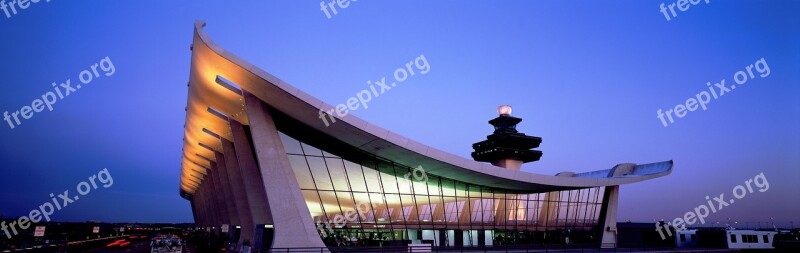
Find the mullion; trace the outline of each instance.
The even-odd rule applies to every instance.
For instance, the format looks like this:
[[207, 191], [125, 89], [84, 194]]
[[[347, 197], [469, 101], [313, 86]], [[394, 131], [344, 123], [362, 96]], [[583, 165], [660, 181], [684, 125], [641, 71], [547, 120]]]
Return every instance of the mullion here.
[[398, 196], [400, 200], [400, 209], [403, 221], [404, 233], [408, 235], [408, 222], [406, 218], [405, 209], [403, 205], [403, 199], [402, 195], [403, 195], [400, 189], [399, 180], [396, 175], [397, 175], [396, 164], [392, 162], [392, 166], [393, 172], [395, 176], [395, 182], [397, 186], [398, 192]]
[[[344, 159], [339, 159], [342, 161], [343, 169], [348, 186], [348, 188], [351, 190], [347, 192], [351, 193], [350, 194], [356, 209], [357, 214], [358, 212], [357, 218], [359, 225], [358, 230], [356, 231], [360, 231], [362, 235], [363, 234], [365, 233], [363, 229], [364, 225], [362, 220], [361, 218], [361, 214], [358, 209], [358, 204], [354, 195], [353, 186], [350, 180], [348, 170], [347, 172], [347, 167]], [[365, 189], [366, 187], [366, 181], [365, 183]]]
[[[362, 173], [362, 177], [364, 178], [365, 186], [366, 190], [367, 188], [367, 198], [369, 203], [369, 207], [372, 213], [373, 217], [373, 224], [376, 224], [375, 219], [375, 213], [369, 192], [370, 191], [369, 186], [367, 182], [366, 175], [364, 172], [364, 168], [363, 164], [359, 163], [359, 168], [360, 166]], [[376, 231], [378, 231], [378, 229], [376, 225], [372, 225], [374, 226]], [[363, 224], [362, 226], [362, 231], [363, 229]]]
[[[387, 194], [385, 189], [383, 186], [383, 182], [379, 165], [378, 162], [379, 162], [376, 158], [375, 163], [375, 170], [377, 171], [379, 183], [379, 186], [381, 190], [382, 194], [382, 198], [384, 203], [386, 207], [386, 212], [388, 212], [389, 218], [389, 229], [392, 236], [392, 239], [395, 240], [394, 229], [394, 228], [391, 221], [391, 213], [390, 208], [387, 201], [386, 200], [386, 194]], [[399, 190], [398, 188], [398, 192], [399, 194]], [[377, 225], [377, 221], [376, 219], [376, 223]]]
[[[334, 199], [335, 199], [342, 216], [344, 217], [345, 213], [341, 205], [335, 184], [331, 175], [329, 166], [327, 164], [327, 158], [323, 157], [322, 158], [324, 166], [325, 164], [325, 169], [331, 181], [331, 186], [333, 193]], [[346, 232], [347, 229], [347, 221], [345, 221], [345, 225], [343, 227]], [[302, 144], [301, 147], [302, 149]]]
[[[313, 171], [312, 170], [310, 164], [308, 160], [308, 157], [303, 156], [308, 168], [309, 168], [309, 172], [315, 189], [315, 193], [317, 194], [322, 212], [325, 215], [330, 231], [333, 231], [333, 229], [329, 227], [331, 223], [328, 214], [325, 209], [324, 204], [318, 189]], [[301, 152], [305, 153], [302, 143], [301, 142], [300, 149], [301, 147]], [[332, 236], [334, 235], [330, 235], [328, 236]]]

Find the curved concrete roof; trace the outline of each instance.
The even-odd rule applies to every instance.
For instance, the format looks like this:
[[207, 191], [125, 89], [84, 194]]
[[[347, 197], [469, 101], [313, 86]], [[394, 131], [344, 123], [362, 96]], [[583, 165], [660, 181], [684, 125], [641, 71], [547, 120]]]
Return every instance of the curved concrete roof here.
[[615, 173], [613, 169], [584, 173], [562, 173], [558, 176], [553, 176], [510, 170], [471, 160], [430, 147], [365, 121], [353, 115], [342, 117], [335, 116], [336, 122], [327, 127], [319, 118], [319, 110], [328, 111], [334, 107], [303, 92], [258, 67], [227, 51], [213, 42], [204, 31], [205, 22], [196, 20], [192, 50], [189, 89], [185, 129], [181, 179], [181, 194], [185, 196], [194, 192], [215, 157], [212, 150], [222, 151], [216, 135], [231, 140], [231, 134], [227, 122], [211, 111], [216, 111], [243, 124], [249, 124], [244, 110], [243, 97], [235, 89], [218, 84], [224, 79], [259, 98], [275, 111], [320, 136], [324, 136], [358, 149], [413, 168], [421, 165], [427, 173], [474, 184], [518, 191], [537, 192], [626, 184], [668, 175], [672, 168], [672, 161], [641, 165], [633, 165], [624, 173]]

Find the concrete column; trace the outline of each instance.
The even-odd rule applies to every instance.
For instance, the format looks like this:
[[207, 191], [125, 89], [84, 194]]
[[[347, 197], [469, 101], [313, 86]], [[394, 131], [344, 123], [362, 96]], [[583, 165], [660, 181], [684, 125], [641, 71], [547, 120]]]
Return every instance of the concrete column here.
[[[505, 226], [507, 227], [515, 224], [515, 221], [519, 218], [515, 216], [519, 210], [519, 205], [520, 201], [518, 200], [520, 196], [513, 194], [506, 194], [505, 199], [494, 199], [499, 202], [497, 208], [495, 215], [495, 224], [501, 226]], [[515, 214], [512, 216], [512, 212]], [[518, 229], [515, 226], [514, 229]]]
[[[213, 196], [213, 189], [212, 180], [210, 175], [206, 175], [204, 182], [204, 201], [206, 204], [206, 210], [208, 210], [209, 218], [208, 227], [218, 227], [219, 221], [219, 215], [214, 207], [215, 207]], [[214, 231], [212, 228], [212, 235]]]
[[202, 188], [203, 196], [202, 201], [203, 199], [204, 209], [207, 217], [206, 224], [207, 227], [213, 227], [216, 223], [216, 215], [213, 209], [212, 208], [212, 204], [210, 200], [211, 200], [209, 192], [209, 185], [210, 185], [208, 177], [206, 176], [203, 181]]
[[203, 221], [202, 225], [205, 227], [209, 226], [210, 222], [210, 217], [207, 206], [205, 193], [204, 188], [206, 187], [201, 187], [200, 190], [201, 195], [199, 196], [200, 198], [201, 210]]
[[502, 159], [504, 160], [500, 160], [491, 162], [491, 164], [500, 167], [506, 168], [506, 169], [519, 171], [524, 162], [519, 160], [511, 159]]
[[225, 207], [225, 203], [218, 176], [216, 171], [218, 170], [216, 162], [210, 162], [210, 169], [207, 173], [210, 175], [208, 177], [210, 185], [210, 192], [212, 207], [217, 216], [216, 224], [215, 225], [217, 228], [217, 233], [221, 232], [221, 228], [222, 224], [229, 223], [227, 212], [227, 208]]
[[201, 183], [198, 187], [195, 197], [198, 204], [198, 210], [200, 214], [200, 225], [204, 227], [206, 227], [207, 226], [209, 222], [209, 218], [207, 210], [208, 210], [205, 201], [204, 183], [201, 182]]
[[[617, 213], [619, 197], [619, 185], [614, 186], [609, 186], [605, 187], [604, 195], [598, 223], [598, 226], [601, 226], [602, 232], [601, 247], [606, 248], [615, 248], [617, 243]], [[619, 164], [612, 168], [607, 177], [621, 176], [631, 174], [635, 168], [636, 165], [631, 163], [622, 163], [624, 164]]]
[[239, 217], [235, 200], [232, 194], [231, 184], [229, 179], [227, 170], [226, 161], [223, 154], [219, 152], [215, 152], [216, 167], [215, 174], [219, 184], [221, 192], [220, 193], [224, 201], [227, 216], [230, 227], [229, 233], [233, 231], [235, 226], [241, 224]]
[[[269, 207], [267, 203], [267, 197], [259, 168], [254, 156], [254, 153], [251, 147], [251, 142], [245, 127], [235, 120], [229, 120], [235, 149], [242, 180], [246, 192], [247, 200], [252, 219], [252, 223], [248, 224], [247, 232], [250, 233], [249, 238], [244, 238], [250, 241], [254, 247], [258, 248], [262, 245], [256, 245], [260, 238], [256, 238], [255, 225], [272, 224], [272, 219], [269, 212]], [[243, 232], [246, 227], [243, 226]]]
[[233, 199], [237, 207], [237, 212], [240, 220], [241, 232], [240, 238], [238, 244], [240, 244], [245, 240], [253, 241], [254, 227], [253, 219], [248, 199], [247, 192], [239, 165], [233, 143], [225, 139], [220, 139], [223, 148], [224, 158], [231, 188], [231, 194], [233, 195]]
[[602, 224], [602, 241], [601, 248], [616, 248], [617, 238], [617, 212], [619, 196], [619, 186], [607, 186], [604, 191], [603, 202], [600, 214], [600, 221]]
[[215, 220], [216, 218], [214, 214], [213, 209], [211, 209], [211, 205], [208, 190], [209, 186], [208, 179], [206, 176], [203, 183], [203, 197], [204, 209], [207, 217], [206, 224], [207, 227], [213, 227], [216, 222]]
[[253, 144], [255, 148], [263, 182], [261, 188], [266, 190], [267, 198], [272, 216], [280, 218], [274, 220], [274, 237], [272, 248], [317, 247], [325, 247], [315, 226], [285, 151], [274, 122], [265, 104], [260, 100], [251, 94], [243, 92], [246, 113], [250, 122]]
[[560, 198], [561, 191], [555, 191], [553, 192], [548, 192], [544, 194], [544, 198], [542, 202], [542, 207], [538, 218], [538, 222], [539, 226], [554, 226], [557, 221], [558, 211], [558, 202]]
[[193, 194], [192, 201], [191, 201], [194, 211], [194, 217], [195, 225], [199, 227], [203, 225], [204, 219], [202, 211], [202, 204], [200, 203], [199, 196], [199, 190], [194, 193]]
[[208, 176], [206, 175], [204, 178], [202, 185], [203, 192], [203, 196], [204, 208], [208, 217], [207, 223], [206, 227], [211, 227], [215, 226], [216, 222], [216, 214], [212, 207], [214, 206], [211, 202], [211, 197], [209, 189], [210, 185], [210, 181]]
[[194, 200], [194, 196], [192, 196], [191, 200], [189, 200], [193, 216], [194, 223], [197, 224], [198, 224], [198, 214], [196, 204]]
[[[545, 193], [544, 197], [544, 201], [542, 201], [542, 207], [538, 219], [538, 224], [541, 226], [553, 226], [552, 223], [557, 224], [559, 212], [559, 208], [567, 208], [563, 206], [559, 206], [559, 202], [563, 194], [568, 194], [563, 191], [554, 191]], [[557, 174], [554, 176], [561, 177], [571, 177], [575, 174], [571, 172], [562, 172]]]

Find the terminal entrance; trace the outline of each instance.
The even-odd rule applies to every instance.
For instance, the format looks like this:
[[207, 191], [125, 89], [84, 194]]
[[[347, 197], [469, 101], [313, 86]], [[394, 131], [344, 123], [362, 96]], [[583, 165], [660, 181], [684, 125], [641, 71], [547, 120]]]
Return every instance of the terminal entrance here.
[[556, 245], [593, 244], [598, 242], [598, 232], [593, 230], [587, 231], [562, 230], [544, 231], [489, 230], [451, 230], [441, 229], [437, 230], [401, 229], [387, 230], [348, 228], [333, 229], [331, 234], [321, 234], [325, 245], [331, 247], [370, 247], [403, 246], [413, 243], [429, 244], [438, 247], [471, 247], [494, 246], [535, 245]]

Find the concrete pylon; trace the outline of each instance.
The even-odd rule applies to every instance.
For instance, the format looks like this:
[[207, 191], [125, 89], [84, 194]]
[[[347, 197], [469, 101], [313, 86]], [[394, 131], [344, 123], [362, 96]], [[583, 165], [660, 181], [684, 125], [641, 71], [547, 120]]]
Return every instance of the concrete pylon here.
[[234, 146], [232, 142], [222, 138], [220, 140], [222, 145], [224, 158], [231, 188], [231, 193], [233, 196], [233, 201], [236, 203], [237, 211], [240, 221], [241, 233], [238, 243], [240, 245], [246, 240], [253, 242], [254, 238], [254, 224], [252, 214], [248, 200], [247, 188], [245, 187]]
[[214, 152], [215, 156], [216, 164], [216, 175], [219, 180], [218, 181], [222, 191], [223, 197], [225, 201], [225, 207], [228, 218], [230, 229], [229, 233], [232, 232], [236, 225], [242, 224], [239, 218], [239, 214], [237, 209], [237, 205], [232, 193], [232, 187], [228, 175], [226, 161], [223, 154], [219, 152]]
[[243, 236], [247, 233], [248, 237], [242, 240], [248, 240], [254, 248], [263, 248], [257, 243], [261, 241], [257, 236], [255, 232], [258, 225], [272, 224], [272, 218], [270, 215], [267, 196], [259, 169], [251, 146], [251, 142], [246, 128], [236, 120], [231, 119], [229, 122], [231, 129], [236, 156], [241, 173], [242, 182], [245, 188], [248, 206], [252, 219], [252, 223], [248, 224], [243, 224], [242, 231]]
[[250, 124], [253, 144], [260, 169], [261, 169], [262, 189], [266, 189], [267, 197], [271, 213], [276, 217], [282, 217], [274, 220], [274, 240], [271, 248], [325, 247], [315, 226], [287, 156], [276, 126], [265, 104], [259, 99], [244, 90], [245, 111], [248, 117]]
[[192, 205], [194, 216], [195, 225], [199, 227], [203, 226], [204, 220], [203, 214], [201, 208], [202, 210], [202, 204], [199, 198], [199, 190], [200, 189], [196, 190], [192, 197]]
[[[552, 226], [553, 223], [557, 224], [558, 218], [559, 208], [566, 208], [568, 207], [559, 206], [560, 200], [564, 192], [560, 191], [555, 191], [551, 192], [544, 193], [544, 199], [541, 204], [542, 206], [538, 219], [538, 224], [541, 226]], [[561, 172], [556, 174], [556, 176], [561, 177], [571, 177], [575, 174], [571, 172]]]
[[[601, 248], [613, 248], [617, 247], [617, 214], [619, 198], [619, 185], [605, 187], [603, 198], [603, 205], [601, 208], [598, 226], [602, 225], [602, 231]], [[623, 176], [624, 175], [632, 174], [637, 164], [627, 163], [617, 165], [610, 170], [607, 177]]]
[[548, 192], [544, 194], [544, 198], [542, 202], [542, 207], [538, 218], [538, 222], [539, 226], [547, 226], [551, 227], [557, 225], [558, 207], [558, 203], [560, 199], [561, 191], [555, 191], [553, 192]]
[[204, 227], [208, 227], [210, 225], [211, 221], [211, 217], [207, 204], [205, 192], [205, 185], [203, 184], [200, 189], [200, 196], [199, 194], [201, 206], [201, 211], [203, 215], [203, 225]]
[[[205, 200], [208, 206], [206, 207], [211, 215], [209, 227], [217, 227], [219, 222], [220, 216], [217, 209], [215, 207], [216, 205], [213, 194], [213, 180], [210, 174], [210, 170], [206, 170], [206, 173], [208, 173], [205, 178], [204, 183], [205, 186], [204, 193], [206, 197]], [[212, 234], [214, 231], [212, 228]]]
[[192, 196], [193, 197], [189, 200], [192, 213], [193, 217], [193, 221], [194, 219], [196, 226], [198, 223], [198, 215], [195, 200], [194, 202], [194, 197]]
[[229, 224], [229, 216], [227, 212], [226, 203], [219, 177], [217, 172], [218, 168], [217, 163], [212, 161], [210, 164], [211, 171], [208, 171], [211, 184], [211, 195], [213, 199], [213, 207], [218, 215], [218, 218], [216, 226], [219, 228], [217, 232], [221, 232], [221, 228], [222, 224]]
[[600, 214], [602, 216], [600, 222], [602, 222], [602, 235], [601, 248], [617, 248], [617, 238], [617, 212], [619, 196], [619, 186], [609, 186], [605, 188], [603, 199], [603, 207]]
[[206, 200], [205, 189], [205, 180], [202, 180], [197, 190], [197, 195], [195, 195], [195, 197], [199, 205], [198, 204], [201, 219], [200, 221], [200, 225], [204, 227], [208, 226], [210, 222], [210, 216], [208, 212]]

